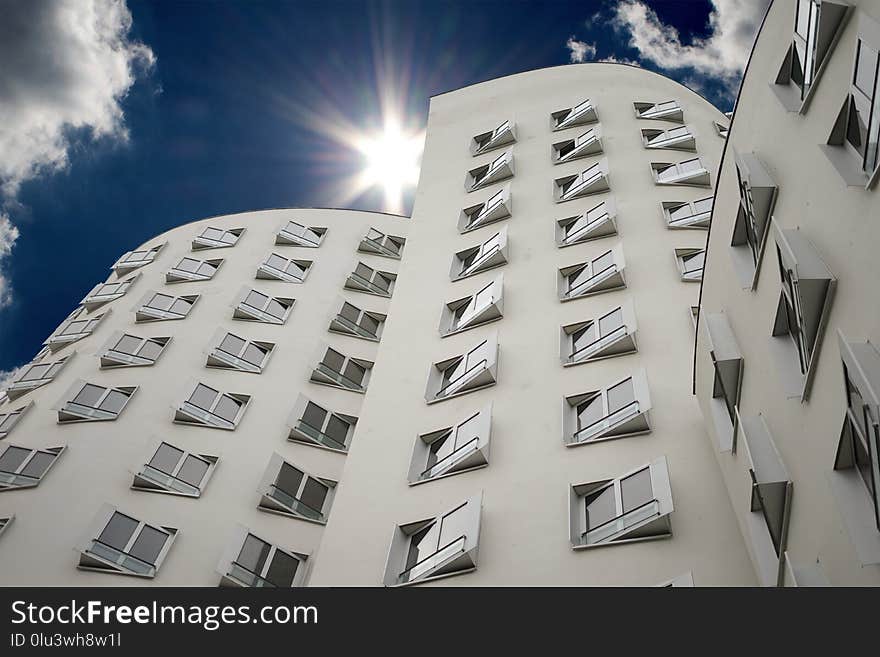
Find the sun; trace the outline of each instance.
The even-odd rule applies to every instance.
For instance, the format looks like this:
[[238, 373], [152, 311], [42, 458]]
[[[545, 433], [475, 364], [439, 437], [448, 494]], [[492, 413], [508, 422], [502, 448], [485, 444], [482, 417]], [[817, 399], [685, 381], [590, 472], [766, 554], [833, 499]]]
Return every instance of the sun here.
[[402, 212], [405, 193], [418, 183], [424, 140], [424, 131], [406, 131], [396, 117], [386, 117], [383, 128], [379, 131], [357, 137], [352, 144], [363, 158], [363, 168], [359, 173], [356, 185], [360, 190], [379, 189], [383, 192], [385, 209], [389, 212]]

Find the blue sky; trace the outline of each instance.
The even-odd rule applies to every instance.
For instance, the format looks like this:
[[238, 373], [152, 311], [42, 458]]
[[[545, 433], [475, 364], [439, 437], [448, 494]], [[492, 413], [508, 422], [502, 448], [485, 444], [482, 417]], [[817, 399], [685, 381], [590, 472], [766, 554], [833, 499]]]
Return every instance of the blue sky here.
[[334, 137], [333, 125], [367, 133], [379, 129], [390, 110], [400, 114], [404, 128], [415, 133], [424, 127], [430, 95], [520, 71], [575, 62], [609, 59], [636, 63], [688, 83], [725, 110], [731, 107], [742, 66], [767, 0], [705, 0], [541, 2], [279, 2], [143, 2], [139, 0], [0, 0], [0, 12], [8, 17], [0, 27], [0, 61], [6, 62], [0, 77], [0, 372], [29, 361], [45, 338], [94, 284], [106, 278], [116, 257], [155, 234], [185, 222], [213, 215], [278, 206], [339, 206], [383, 210], [385, 202], [380, 189], [354, 196], [340, 183], [363, 168], [363, 155]]

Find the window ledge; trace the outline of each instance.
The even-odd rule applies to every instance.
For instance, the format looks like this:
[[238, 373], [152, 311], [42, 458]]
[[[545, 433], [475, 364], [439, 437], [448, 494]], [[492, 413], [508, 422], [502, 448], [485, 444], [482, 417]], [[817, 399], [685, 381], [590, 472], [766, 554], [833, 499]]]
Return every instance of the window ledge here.
[[880, 533], [874, 523], [874, 510], [864, 485], [855, 470], [828, 471], [827, 478], [845, 527], [862, 566], [880, 564]]
[[717, 398], [711, 398], [709, 402], [711, 418], [717, 445], [721, 452], [732, 452], [734, 437], [734, 427], [727, 413], [725, 401]]
[[785, 397], [791, 399], [795, 398], [805, 402], [808, 392], [806, 385], [807, 377], [800, 370], [798, 354], [790, 336], [786, 335], [770, 336], [769, 341], [769, 349]]
[[842, 145], [820, 144], [819, 147], [822, 152], [848, 187], [858, 187], [866, 189], [870, 188], [871, 184], [871, 180], [858, 165], [855, 159], [855, 155], [848, 151], [846, 147]]

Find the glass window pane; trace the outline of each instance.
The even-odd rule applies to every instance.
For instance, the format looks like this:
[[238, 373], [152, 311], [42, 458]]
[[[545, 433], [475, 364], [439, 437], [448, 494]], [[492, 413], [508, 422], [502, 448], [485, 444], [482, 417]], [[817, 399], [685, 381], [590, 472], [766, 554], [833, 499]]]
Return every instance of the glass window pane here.
[[601, 525], [611, 520], [617, 516], [615, 495], [613, 486], [607, 486], [600, 491], [592, 493], [586, 496], [585, 500], [586, 514], [586, 525], [588, 529], [592, 529]]
[[355, 269], [355, 273], [364, 278], [370, 280], [374, 271], [370, 268], [362, 263], [358, 263]]
[[351, 361], [350, 360], [347, 364], [343, 373], [347, 378], [359, 384], [362, 383], [365, 375], [366, 369]]
[[441, 548], [461, 537], [466, 534], [468, 527], [469, 514], [467, 504], [444, 516], [441, 520], [441, 524], [438, 548]]
[[202, 384], [198, 384], [188, 401], [194, 405], [199, 407], [205, 410], [209, 410], [219, 392]]
[[183, 451], [163, 442], [159, 447], [149, 463], [150, 466], [158, 470], [167, 474], [171, 474], [174, 470], [184, 453]]
[[133, 556], [151, 564], [155, 564], [160, 553], [168, 538], [168, 533], [145, 524], [128, 553]]
[[186, 315], [189, 311], [193, 302], [183, 299], [179, 298], [174, 300], [169, 310], [174, 313], [182, 315]]
[[98, 401], [104, 393], [106, 389], [101, 387], [90, 384], [85, 384], [78, 394], [74, 397], [73, 402], [84, 406], [95, 407]]
[[323, 408], [311, 402], [308, 402], [302, 418], [305, 423], [319, 430], [323, 427], [324, 420], [327, 413]]
[[340, 315], [345, 318], [352, 322], [357, 322], [360, 315], [360, 310], [351, 304], [347, 303], [344, 303], [340, 312]]
[[279, 550], [276, 550], [269, 568], [266, 573], [265, 579], [277, 587], [291, 587], [299, 564], [297, 559]]
[[608, 335], [624, 324], [622, 309], [619, 308], [599, 319], [600, 336], [604, 336]]
[[129, 395], [116, 390], [111, 390], [103, 400], [100, 405], [100, 409], [106, 411], [117, 414], [121, 411], [129, 397]]
[[281, 319], [285, 315], [287, 308], [286, 306], [274, 299], [272, 299], [268, 304], [265, 310], [266, 312], [274, 317]]
[[380, 322], [376, 319], [370, 315], [364, 314], [360, 322], [360, 326], [373, 335], [376, 335]]
[[114, 349], [119, 352], [131, 355], [137, 354], [137, 350], [142, 341], [140, 338], [126, 334], [118, 341]]
[[211, 227], [207, 227], [204, 231], [202, 235], [203, 237], [214, 240], [220, 240], [223, 235], [223, 231]]
[[269, 544], [249, 533], [244, 541], [236, 562], [252, 572], [259, 574], [262, 570], [271, 548]]
[[624, 514], [654, 499], [650, 473], [650, 468], [645, 468], [621, 480], [621, 493], [623, 510]]
[[634, 386], [631, 378], [623, 381], [609, 388], [607, 392], [608, 398], [608, 412], [613, 413], [627, 406], [635, 400]]
[[434, 553], [438, 549], [439, 528], [439, 523], [432, 523], [431, 525], [414, 534], [411, 539], [406, 562], [406, 569], [410, 568], [426, 557]]
[[140, 522], [118, 512], [114, 512], [107, 525], [98, 537], [98, 541], [119, 550], [123, 550]]
[[345, 357], [332, 349], [328, 349], [322, 361], [325, 365], [334, 371], [341, 372], [345, 361]]
[[578, 429], [582, 429], [590, 425], [605, 416], [603, 400], [600, 394], [595, 395], [577, 406], [577, 419]]
[[306, 481], [302, 494], [300, 496], [301, 501], [310, 507], [321, 512], [329, 489], [330, 488], [313, 478], [309, 477]]
[[[40, 479], [56, 458], [56, 455], [48, 452], [37, 452], [20, 473], [23, 475]], [[0, 470], [2, 470], [3, 466], [0, 466]]]
[[237, 356], [240, 354], [246, 343], [246, 341], [232, 334], [227, 334], [222, 340], [219, 346], [220, 349], [230, 354]]
[[169, 310], [174, 302], [174, 298], [167, 295], [159, 294], [155, 294], [147, 305], [150, 307], [161, 310]]
[[252, 343], [246, 347], [246, 348], [241, 357], [246, 361], [257, 366], [262, 366], [264, 360], [268, 351]]
[[331, 415], [328, 421], [325, 433], [330, 437], [339, 443], [344, 444], [350, 425], [336, 415]]
[[47, 364], [33, 365], [21, 376], [20, 381], [26, 381], [37, 380], [43, 378], [51, 366]]
[[281, 257], [275, 254], [271, 254], [266, 263], [271, 267], [282, 270], [283, 271], [287, 265], [288, 262], [287, 259]]
[[275, 486], [294, 498], [298, 497], [299, 489], [304, 475], [303, 472], [285, 462], [282, 464], [275, 481]]
[[15, 473], [29, 455], [31, 450], [10, 446], [6, 450], [0, 457], [0, 471], [10, 473]]
[[268, 301], [269, 297], [256, 291], [253, 290], [249, 292], [244, 301], [246, 304], [259, 309], [263, 309], [264, 305]]
[[860, 40], [859, 45], [854, 80], [854, 86], [868, 96], [872, 96], [877, 68], [878, 52], [865, 42]]
[[576, 353], [596, 340], [596, 328], [595, 324], [589, 324], [589, 325], [572, 333], [572, 354]]
[[243, 403], [223, 394], [213, 412], [218, 416], [230, 422], [234, 422]]
[[199, 487], [209, 467], [209, 463], [192, 455], [187, 456], [177, 475], [179, 479], [195, 487]]
[[144, 358], [155, 361], [161, 353], [163, 345], [153, 340], [146, 340], [143, 344], [137, 355]]

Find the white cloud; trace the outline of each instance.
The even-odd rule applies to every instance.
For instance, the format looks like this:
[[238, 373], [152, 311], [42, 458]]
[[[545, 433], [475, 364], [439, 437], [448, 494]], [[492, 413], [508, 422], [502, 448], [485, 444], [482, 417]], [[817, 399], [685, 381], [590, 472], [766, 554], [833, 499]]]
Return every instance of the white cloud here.
[[[132, 85], [138, 72], [155, 63], [154, 55], [148, 47], [129, 38], [132, 16], [124, 0], [27, 0], [23, 2], [4, 2], [0, 26], [0, 189], [9, 207], [22, 183], [41, 174], [60, 170], [67, 166], [72, 131], [83, 131], [93, 139], [104, 138], [125, 141], [128, 136], [120, 103]], [[19, 233], [4, 215], [0, 227], [0, 258], [7, 257]], [[0, 271], [0, 305], [10, 302], [8, 284]]]
[[619, 58], [612, 54], [599, 60], [599, 62], [612, 63], [617, 63], [630, 65], [637, 66], [641, 66], [638, 61], [625, 58]]
[[663, 23], [654, 11], [638, 0], [622, 0], [616, 7], [613, 23], [617, 28], [629, 34], [629, 46], [637, 50], [643, 60], [652, 62], [662, 69], [672, 71], [691, 69], [697, 73], [715, 78], [725, 86], [731, 95], [735, 94], [756, 34], [769, 0], [711, 0], [713, 8], [709, 16], [710, 35], [704, 39], [695, 39], [690, 45], [683, 45], [678, 30]]
[[596, 53], [596, 45], [577, 40], [574, 36], [570, 36], [566, 42], [566, 46], [570, 52], [570, 61], [573, 63], [580, 63], [594, 58]]

